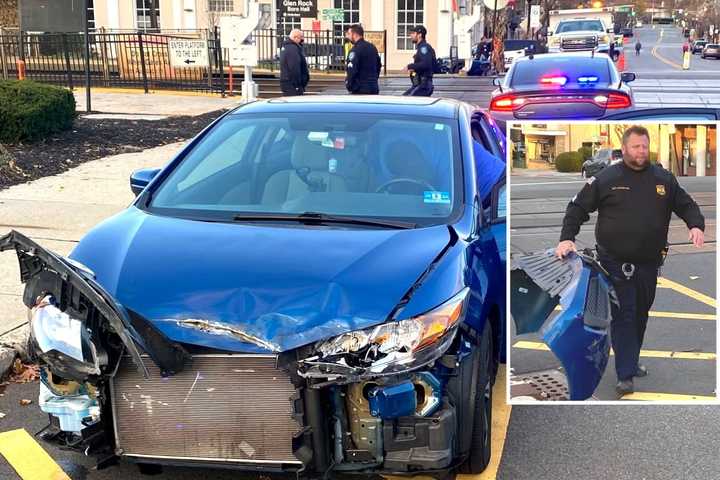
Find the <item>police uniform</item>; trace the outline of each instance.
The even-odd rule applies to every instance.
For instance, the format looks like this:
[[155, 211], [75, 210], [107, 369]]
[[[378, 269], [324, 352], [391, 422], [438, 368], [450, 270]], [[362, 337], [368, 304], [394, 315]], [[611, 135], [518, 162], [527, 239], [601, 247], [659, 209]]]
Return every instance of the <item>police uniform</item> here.
[[[403, 94], [409, 96], [431, 96], [434, 90], [433, 81], [433, 76], [435, 68], [436, 56], [434, 49], [424, 40], [419, 42], [416, 47], [416, 51], [413, 58], [413, 62], [407, 66], [407, 69], [413, 71], [411, 78], [412, 82], [412, 86]], [[419, 27], [414, 31], [421, 31], [426, 31], [423, 27]]]
[[345, 83], [348, 91], [353, 94], [379, 94], [379, 85], [378, 80], [381, 68], [381, 60], [377, 48], [371, 43], [361, 38], [353, 46], [348, 55], [347, 60], [346, 79]]
[[280, 52], [280, 84], [282, 92], [286, 96], [291, 96], [302, 95], [309, 82], [309, 71], [306, 59], [303, 52], [302, 46], [288, 39], [283, 45]]
[[639, 353], [643, 342], [649, 311], [654, 301], [658, 272], [662, 262], [666, 246], [670, 219], [673, 212], [685, 222], [688, 228], [698, 228], [704, 231], [704, 218], [697, 204], [680, 185], [672, 174], [660, 166], [652, 164], [639, 171], [633, 170], [621, 162], [603, 169], [596, 177], [592, 177], [569, 204], [566, 210], [560, 240], [574, 240], [580, 229], [581, 224], [587, 221], [591, 212], [598, 211], [595, 233], [599, 260], [609, 273], [620, 304], [612, 306], [611, 338], [615, 356], [616, 373], [619, 381], [631, 380], [638, 372]]

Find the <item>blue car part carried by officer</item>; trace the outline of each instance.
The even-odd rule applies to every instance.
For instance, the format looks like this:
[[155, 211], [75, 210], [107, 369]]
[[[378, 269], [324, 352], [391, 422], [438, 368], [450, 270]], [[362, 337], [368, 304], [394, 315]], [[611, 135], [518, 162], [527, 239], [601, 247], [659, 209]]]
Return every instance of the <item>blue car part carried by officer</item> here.
[[[541, 329], [542, 338], [561, 363], [566, 373], [571, 400], [584, 400], [592, 396], [604, 373], [608, 361], [610, 346], [609, 329], [611, 318], [611, 304], [618, 302], [607, 272], [594, 257], [583, 253], [572, 253], [564, 260], [558, 259], [551, 250], [538, 253], [513, 256], [511, 275], [511, 311], [518, 335], [535, 332]], [[559, 304], [562, 312], [547, 321]]]

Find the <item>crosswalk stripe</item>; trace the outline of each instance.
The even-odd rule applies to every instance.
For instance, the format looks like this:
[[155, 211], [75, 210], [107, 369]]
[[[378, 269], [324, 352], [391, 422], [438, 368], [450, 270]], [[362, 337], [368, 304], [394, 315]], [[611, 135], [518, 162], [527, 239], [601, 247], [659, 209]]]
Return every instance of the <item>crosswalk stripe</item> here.
[[[688, 360], [716, 360], [716, 354], [707, 352], [692, 352], [672, 351], [650, 350], [640, 350], [640, 356], [644, 358], [666, 358]], [[518, 341], [513, 346], [513, 348], [525, 349], [543, 351], [550, 351], [550, 349], [545, 343], [528, 341]], [[610, 351], [610, 355], [614, 355], [612, 348]]]
[[71, 480], [70, 478], [29, 433], [24, 428], [0, 433], [0, 452], [22, 480]]

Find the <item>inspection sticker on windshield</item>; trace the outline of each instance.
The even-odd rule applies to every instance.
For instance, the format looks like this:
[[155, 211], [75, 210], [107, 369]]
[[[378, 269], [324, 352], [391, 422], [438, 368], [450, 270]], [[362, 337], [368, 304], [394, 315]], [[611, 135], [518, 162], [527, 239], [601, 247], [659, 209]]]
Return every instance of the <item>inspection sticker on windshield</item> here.
[[424, 203], [437, 204], [447, 204], [451, 203], [450, 196], [449, 192], [425, 191], [424, 194]]

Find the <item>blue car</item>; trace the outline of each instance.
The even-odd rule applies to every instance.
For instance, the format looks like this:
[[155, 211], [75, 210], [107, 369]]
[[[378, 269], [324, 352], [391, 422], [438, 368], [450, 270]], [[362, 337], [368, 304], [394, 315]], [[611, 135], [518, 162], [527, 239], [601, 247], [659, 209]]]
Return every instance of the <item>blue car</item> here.
[[99, 457], [99, 467], [120, 457], [141, 464], [222, 467], [269, 472], [294, 472], [299, 476], [394, 473], [446, 475], [484, 470], [490, 458], [492, 383], [505, 354], [506, 193], [504, 168], [481, 199], [485, 167], [476, 156], [479, 144], [486, 158], [505, 159], [505, 138], [486, 113], [464, 103], [430, 98], [376, 97], [315, 97], [255, 102], [233, 110], [211, 124], [163, 168], [134, 172], [130, 183], [137, 197], [131, 206], [92, 229], [65, 259], [15, 231], [0, 239], [0, 250], [16, 250], [26, 286], [23, 301], [31, 311], [32, 342], [41, 367], [40, 407], [52, 417], [45, 438]]

